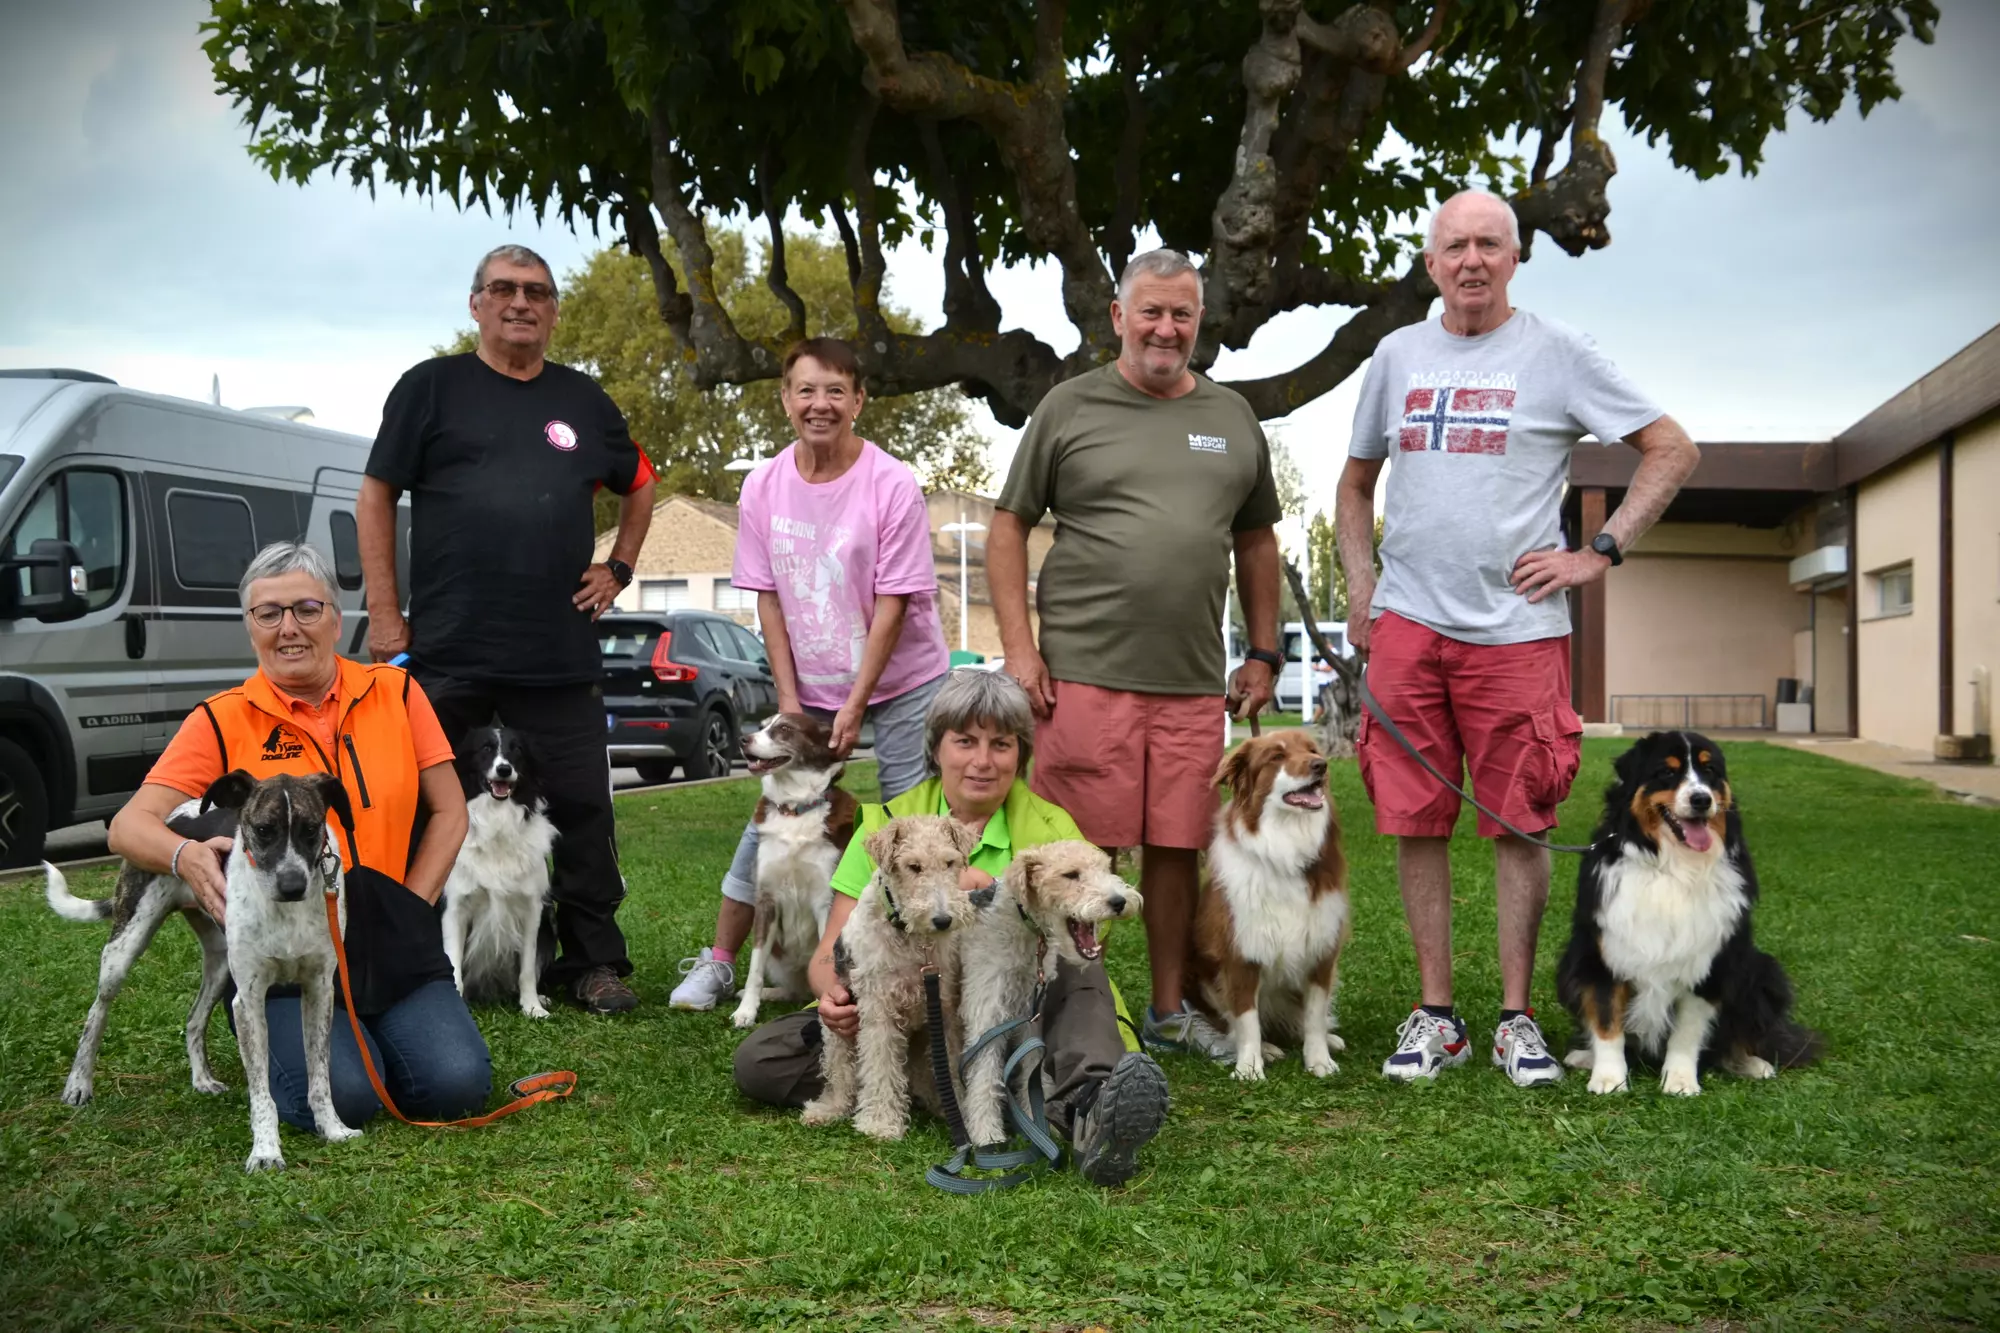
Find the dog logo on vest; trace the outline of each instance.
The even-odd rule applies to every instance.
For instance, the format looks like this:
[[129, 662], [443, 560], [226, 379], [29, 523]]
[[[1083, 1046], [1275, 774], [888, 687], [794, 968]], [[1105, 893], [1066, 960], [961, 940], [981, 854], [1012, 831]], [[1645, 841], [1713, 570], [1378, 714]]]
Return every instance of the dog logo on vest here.
[[280, 761], [300, 758], [304, 752], [303, 744], [288, 734], [281, 723], [272, 729], [262, 746], [262, 758], [266, 761]]
[[550, 444], [560, 450], [573, 451], [577, 446], [578, 438], [576, 430], [566, 422], [559, 420], [553, 420], [545, 426], [545, 437]]

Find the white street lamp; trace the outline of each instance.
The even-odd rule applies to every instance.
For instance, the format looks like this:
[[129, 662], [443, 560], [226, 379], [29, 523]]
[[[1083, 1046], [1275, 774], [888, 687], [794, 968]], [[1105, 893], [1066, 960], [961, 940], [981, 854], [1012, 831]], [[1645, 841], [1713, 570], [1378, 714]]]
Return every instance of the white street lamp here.
[[940, 531], [944, 533], [957, 533], [959, 540], [960, 590], [960, 652], [968, 652], [969, 603], [967, 551], [971, 533], [986, 531], [986, 525], [967, 521], [962, 507], [959, 522], [942, 525]]

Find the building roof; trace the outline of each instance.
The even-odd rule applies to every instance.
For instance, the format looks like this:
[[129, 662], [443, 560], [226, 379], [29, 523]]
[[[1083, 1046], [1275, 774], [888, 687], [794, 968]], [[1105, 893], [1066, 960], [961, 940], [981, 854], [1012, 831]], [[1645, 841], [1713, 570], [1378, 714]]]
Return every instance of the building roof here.
[[709, 517], [733, 529], [739, 526], [738, 508], [735, 504], [685, 495], [671, 495], [656, 505], [656, 510], [663, 505], [677, 501], [690, 506]]
[[2000, 325], [1994, 327], [1836, 437], [1837, 485], [1850, 485], [1886, 468], [2000, 406]]

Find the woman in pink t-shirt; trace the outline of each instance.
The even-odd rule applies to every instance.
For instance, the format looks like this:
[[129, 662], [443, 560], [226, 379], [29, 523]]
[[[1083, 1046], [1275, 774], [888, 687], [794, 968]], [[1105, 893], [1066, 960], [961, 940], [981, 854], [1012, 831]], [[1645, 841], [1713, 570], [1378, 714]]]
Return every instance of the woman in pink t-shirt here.
[[[866, 397], [853, 348], [840, 339], [814, 338], [795, 344], [786, 357], [781, 383], [784, 406], [798, 439], [747, 477], [739, 502], [739, 532], [731, 585], [757, 590], [759, 619], [783, 711], [809, 713], [830, 723], [835, 752], [845, 755], [856, 744], [864, 720], [872, 721], [880, 787], [886, 802], [924, 779], [924, 717], [949, 665], [937, 604], [928, 515], [923, 493], [908, 467], [853, 431]], [[752, 931], [757, 831], [748, 825], [723, 883], [714, 944], [681, 964], [685, 977], [669, 998], [673, 1008], [707, 1011], [734, 989], [734, 956]]]

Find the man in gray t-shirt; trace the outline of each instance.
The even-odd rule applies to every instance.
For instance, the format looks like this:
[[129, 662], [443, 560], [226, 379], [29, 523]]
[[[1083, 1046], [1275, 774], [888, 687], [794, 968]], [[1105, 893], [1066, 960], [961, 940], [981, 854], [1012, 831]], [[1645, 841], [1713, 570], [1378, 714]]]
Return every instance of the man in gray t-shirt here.
[[[1518, 223], [1506, 202], [1470, 190], [1445, 202], [1433, 218], [1424, 260], [1445, 304], [1441, 319], [1399, 330], [1381, 340], [1365, 380], [1337, 500], [1337, 538], [1350, 590], [1349, 639], [1368, 664], [1367, 683], [1387, 714], [1441, 773], [1470, 773], [1473, 793], [1509, 823], [1532, 835], [1551, 829], [1577, 769], [1581, 724], [1570, 701], [1569, 622], [1562, 590], [1596, 580], [1658, 519], [1699, 457], [1684, 431], [1624, 378], [1584, 334], [1509, 305], [1506, 291], [1519, 259]], [[1421, 1002], [1403, 1025], [1383, 1074], [1402, 1081], [1429, 1077], [1471, 1055], [1468, 1030], [1452, 1006], [1450, 840], [1460, 802], [1364, 714], [1357, 749], [1379, 832], [1398, 836], [1398, 875], [1420, 968]], [[1553, 1082], [1562, 1077], [1528, 1006], [1536, 943], [1550, 882], [1549, 853], [1481, 813], [1478, 832], [1495, 840], [1502, 998], [1492, 1057], [1520, 1087]], [[1572, 450], [1587, 433], [1606, 446], [1622, 439], [1643, 455], [1624, 502], [1581, 551], [1565, 550], [1558, 513]], [[1373, 496], [1384, 462], [1395, 458], [1385, 509], [1379, 584], [1371, 556]]]

